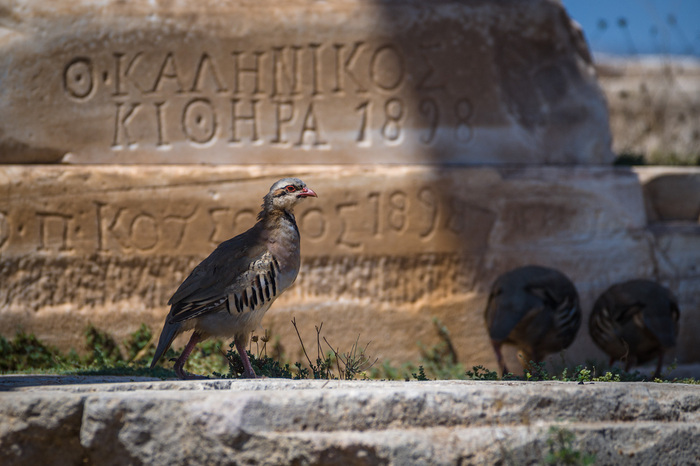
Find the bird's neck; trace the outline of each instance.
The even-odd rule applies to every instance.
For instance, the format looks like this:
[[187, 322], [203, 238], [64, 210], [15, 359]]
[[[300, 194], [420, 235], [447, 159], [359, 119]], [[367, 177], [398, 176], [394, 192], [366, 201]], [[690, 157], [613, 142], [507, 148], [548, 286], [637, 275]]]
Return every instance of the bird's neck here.
[[293, 213], [285, 209], [275, 209], [261, 212], [260, 221], [265, 231], [269, 232], [269, 236], [268, 241], [272, 243], [280, 243], [286, 246], [292, 246], [299, 243], [299, 231]]
[[275, 210], [275, 211], [264, 213], [260, 222], [265, 232], [267, 247], [271, 254], [280, 263], [280, 286], [285, 288], [293, 283], [299, 270], [300, 262], [300, 238], [299, 231], [294, 216], [291, 212], [284, 210]]
[[283, 223], [288, 223], [296, 225], [295, 218], [293, 212], [285, 209], [263, 209], [258, 215], [259, 220], [267, 226], [275, 228], [274, 227]]

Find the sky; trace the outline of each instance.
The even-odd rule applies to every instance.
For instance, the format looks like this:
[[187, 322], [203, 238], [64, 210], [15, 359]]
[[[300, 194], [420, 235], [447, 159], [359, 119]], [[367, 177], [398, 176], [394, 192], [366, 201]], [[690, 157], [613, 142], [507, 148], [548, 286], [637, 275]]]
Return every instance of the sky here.
[[603, 54], [612, 55], [640, 55], [644, 54], [681, 55], [700, 57], [700, 0], [561, 0], [570, 16], [582, 26], [589, 45], [595, 56]]

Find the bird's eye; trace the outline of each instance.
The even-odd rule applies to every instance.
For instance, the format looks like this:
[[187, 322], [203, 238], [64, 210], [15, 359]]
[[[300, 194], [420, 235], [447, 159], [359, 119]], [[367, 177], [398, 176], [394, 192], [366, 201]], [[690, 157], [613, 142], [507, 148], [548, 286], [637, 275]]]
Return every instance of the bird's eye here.
[[290, 185], [286, 186], [286, 192], [292, 193], [296, 191], [296, 187], [292, 185]]

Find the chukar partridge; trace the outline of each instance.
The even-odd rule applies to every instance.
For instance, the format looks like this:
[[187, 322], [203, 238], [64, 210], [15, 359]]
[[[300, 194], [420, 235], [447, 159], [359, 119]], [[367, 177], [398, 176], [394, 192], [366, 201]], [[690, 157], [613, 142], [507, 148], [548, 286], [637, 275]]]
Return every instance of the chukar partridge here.
[[563, 350], [573, 342], [581, 323], [581, 315], [577, 291], [573, 283], [562, 273], [554, 269], [531, 265], [514, 269], [500, 276], [493, 284], [484, 315], [488, 331], [499, 367], [504, 375], [508, 372], [502, 353], [502, 345], [509, 344], [516, 346], [522, 353], [522, 364], [526, 368], [530, 361], [541, 362], [546, 355]]
[[607, 289], [595, 302], [589, 321], [589, 332], [595, 343], [610, 356], [610, 366], [616, 360], [624, 360], [626, 372], [633, 365], [646, 362], [658, 355], [658, 361], [654, 377], [659, 377], [665, 351], [675, 346], [678, 333], [678, 325], [680, 314], [677, 300], [668, 289], [653, 281], [642, 279], [637, 279], [614, 285]]
[[263, 316], [275, 299], [294, 282], [300, 268], [300, 237], [293, 213], [294, 207], [304, 198], [318, 196], [304, 182], [296, 178], [285, 178], [274, 183], [264, 199], [257, 223], [247, 231], [222, 243], [194, 269], [168, 302], [171, 308], [167, 316], [151, 366], [152, 369], [178, 334], [190, 330], [194, 330], [188, 343], [174, 365], [174, 370], [180, 379], [197, 377], [184, 372], [184, 364], [197, 343], [211, 337], [234, 338], [236, 348], [243, 362], [245, 377], [256, 378], [245, 349], [251, 332], [260, 325]]

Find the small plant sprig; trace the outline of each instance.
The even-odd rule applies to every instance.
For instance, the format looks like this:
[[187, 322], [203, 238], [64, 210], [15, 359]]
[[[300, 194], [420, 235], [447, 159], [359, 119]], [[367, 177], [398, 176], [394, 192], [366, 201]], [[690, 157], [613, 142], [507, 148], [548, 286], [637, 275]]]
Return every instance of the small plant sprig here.
[[[340, 352], [339, 349], [334, 348], [326, 338], [321, 336], [323, 325], [315, 326], [316, 334], [317, 357], [314, 363], [309, 356], [298, 328], [295, 317], [292, 322], [301, 346], [302, 351], [308, 362], [308, 368], [304, 367], [300, 361], [295, 363], [298, 378], [308, 378], [310, 374], [315, 379], [340, 379], [351, 380], [359, 376], [364, 379], [369, 378], [366, 372], [377, 362], [377, 357], [373, 360], [367, 356], [367, 349], [371, 341], [362, 348], [359, 344], [359, 334], [349, 352]], [[330, 350], [325, 354], [320, 340], [322, 340]], [[334, 365], [337, 369], [337, 375], [333, 371]]]
[[575, 434], [570, 430], [556, 426], [549, 427], [547, 443], [549, 451], [544, 458], [545, 464], [562, 465], [591, 465], [596, 463], [596, 456], [593, 454], [584, 453], [574, 448]]
[[465, 373], [467, 379], [476, 380], [499, 380], [498, 372], [490, 370], [481, 365], [472, 366], [472, 370], [467, 370]]
[[[332, 369], [333, 361], [330, 353], [322, 358], [323, 353], [320, 340], [321, 340], [320, 336], [323, 325], [323, 321], [319, 326], [315, 326], [316, 331], [317, 349], [317, 353], [316, 364], [313, 363], [308, 355], [297, 325], [295, 317], [291, 322], [295, 329], [303, 352], [305, 356], [314, 379], [333, 379]], [[296, 361], [295, 366], [300, 370], [299, 374], [301, 377], [301, 363]], [[304, 373], [308, 376], [308, 370]]]
[[412, 375], [415, 380], [422, 381], [426, 381], [430, 380], [426, 375], [424, 368], [421, 364], [418, 368], [418, 373], [412, 373]]
[[[341, 353], [332, 346], [325, 337], [323, 339], [334, 354], [340, 379], [350, 380], [354, 379], [357, 375], [361, 375], [363, 379], [368, 379], [366, 372], [378, 361], [378, 357], [372, 362], [366, 355], [367, 348], [371, 342], [367, 343], [364, 348], [359, 349], [359, 335], [348, 353]], [[341, 369], [341, 362], [343, 366]]]

